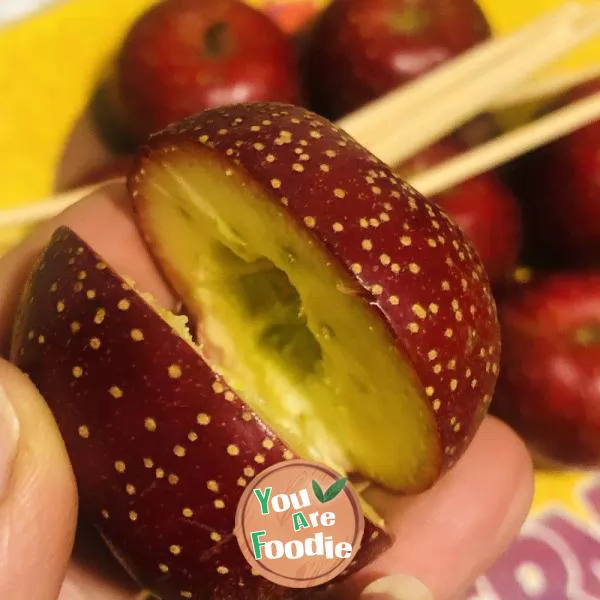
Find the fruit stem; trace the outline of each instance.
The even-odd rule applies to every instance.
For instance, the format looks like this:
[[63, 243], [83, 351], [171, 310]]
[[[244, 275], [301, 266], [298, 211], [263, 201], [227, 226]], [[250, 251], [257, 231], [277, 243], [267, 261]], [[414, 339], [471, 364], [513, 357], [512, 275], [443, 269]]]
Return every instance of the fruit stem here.
[[575, 339], [578, 344], [585, 346], [589, 346], [593, 345], [600, 344], [600, 323], [589, 326], [585, 326], [578, 329], [575, 334]]
[[431, 23], [431, 15], [425, 10], [412, 7], [407, 7], [393, 13], [389, 22], [390, 26], [393, 32], [408, 35], [417, 35], [423, 32]]
[[231, 53], [233, 45], [230, 33], [229, 25], [225, 22], [219, 21], [213, 24], [205, 31], [203, 48], [206, 56], [210, 58], [219, 58], [230, 53]]

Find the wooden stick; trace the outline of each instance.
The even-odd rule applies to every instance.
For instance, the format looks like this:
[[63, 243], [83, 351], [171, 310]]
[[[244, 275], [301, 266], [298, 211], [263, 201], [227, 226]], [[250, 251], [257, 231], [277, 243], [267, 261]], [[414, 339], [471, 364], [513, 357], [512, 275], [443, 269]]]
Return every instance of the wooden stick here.
[[339, 121], [338, 125], [358, 140], [368, 139], [372, 131], [381, 127], [389, 127], [390, 122], [398, 119], [398, 115], [421, 109], [429, 103], [438, 101], [446, 89], [459, 83], [465, 84], [478, 74], [490, 69], [507, 55], [527, 56], [527, 47], [533, 36], [545, 37], [566, 20], [580, 17], [582, 12], [582, 4], [568, 4], [540, 17], [533, 22], [513, 33], [502, 37], [490, 39], [419, 79], [376, 100]]
[[[428, 196], [434, 195], [483, 172], [488, 171], [519, 155], [573, 131], [597, 118], [598, 97], [595, 95], [559, 110], [544, 118], [515, 130], [418, 175], [411, 183], [422, 193]], [[107, 181], [56, 195], [33, 204], [10, 209], [0, 210], [0, 228], [25, 225], [53, 217], [109, 182]], [[123, 181], [123, 178], [110, 181]]]
[[600, 77], [600, 65], [593, 65], [593, 66], [562, 73], [556, 75], [543, 77], [532, 81], [518, 89], [512, 89], [503, 95], [492, 104], [492, 108], [505, 108], [524, 103], [543, 99], [550, 96], [556, 96], [575, 87]]
[[529, 44], [527, 58], [518, 54], [506, 59], [494, 69], [494, 79], [490, 80], [487, 75], [475, 79], [467, 86], [458, 86], [445, 93], [442, 101], [438, 98], [436, 102], [422, 110], [414, 111], [401, 127], [394, 126], [392, 121], [388, 121], [385, 129], [373, 131], [366, 145], [377, 156], [390, 165], [397, 165], [425, 148], [486, 108], [502, 90], [526, 80], [538, 69], [552, 62], [579, 44], [587, 40], [600, 31], [600, 13], [594, 4], [594, 11], [590, 10], [583, 21], [579, 20], [566, 22], [556, 29], [551, 40], [537, 38]]
[[23, 225], [51, 218], [111, 181], [117, 180], [108, 180], [108, 181], [79, 188], [44, 199], [34, 204], [21, 206], [11, 209], [0, 210], [0, 227], [14, 226]]
[[515, 130], [412, 178], [411, 184], [424, 195], [431, 197], [459, 183], [507, 162], [516, 157], [568, 134], [600, 118], [600, 92], [578, 101], [558, 110], [543, 118]]

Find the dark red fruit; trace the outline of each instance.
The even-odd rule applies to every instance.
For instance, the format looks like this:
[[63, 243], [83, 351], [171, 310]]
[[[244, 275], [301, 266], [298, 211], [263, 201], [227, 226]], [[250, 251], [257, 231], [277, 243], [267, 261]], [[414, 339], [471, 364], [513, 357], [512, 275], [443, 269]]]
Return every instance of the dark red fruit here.
[[[76, 473], [82, 508], [99, 529], [112, 550], [137, 581], [166, 600], [185, 598], [210, 600], [302, 597], [252, 574], [233, 534], [236, 506], [245, 486], [262, 470], [293, 455], [208, 366], [182, 336], [182, 317], [167, 324], [137, 292], [71, 231], [63, 227], [56, 232], [29, 279], [15, 325], [11, 359], [31, 377], [55, 415]], [[362, 549], [353, 570], [362, 567], [391, 544], [388, 536], [368, 522]]]
[[[307, 62], [314, 106], [317, 111], [331, 118], [337, 119], [399, 86], [415, 79], [490, 37], [490, 26], [475, 0], [334, 0], [317, 22], [311, 36], [311, 45]], [[399, 122], [409, 115], [398, 115]]]
[[[281, 280], [283, 272], [301, 298], [294, 314], [310, 314], [318, 347], [332, 348], [344, 338], [343, 355], [354, 371], [369, 364], [368, 393], [344, 395], [349, 431], [340, 426], [328, 432], [331, 442], [348, 443], [366, 453], [377, 447], [382, 456], [394, 457], [386, 474], [353, 464], [361, 475], [397, 490], [414, 492], [430, 486], [464, 451], [481, 422], [494, 389], [500, 349], [494, 305], [482, 263], [453, 221], [392, 174], [390, 169], [329, 122], [302, 108], [276, 104], [237, 105], [205, 112], [169, 128], [152, 138], [141, 152], [129, 184], [142, 231], [167, 278], [197, 316], [210, 312], [203, 294], [214, 294], [214, 303], [240, 289], [236, 282], [240, 270], [266, 271]], [[255, 318], [251, 312], [235, 327], [233, 313], [220, 319], [231, 340], [225, 347], [221, 334], [201, 333], [211, 349], [221, 348], [214, 360], [220, 373], [236, 368], [261, 350], [247, 350], [234, 361], [232, 355], [243, 342], [237, 332]], [[401, 365], [410, 365], [419, 382], [402, 391], [403, 404], [389, 390], [399, 376]], [[420, 441], [425, 457], [406, 468], [416, 450], [406, 440], [417, 431], [425, 431]], [[343, 319], [352, 314], [331, 340], [315, 324]], [[380, 407], [366, 428], [361, 406], [371, 403]], [[225, 254], [235, 266], [234, 271], [212, 270]], [[229, 244], [245, 257], [241, 263], [222, 247]], [[399, 355], [382, 350], [373, 364], [373, 348], [396, 348]], [[354, 335], [346, 336], [364, 318], [364, 327]], [[204, 283], [195, 277], [211, 264]], [[382, 434], [386, 427], [395, 433]], [[405, 373], [407, 387], [412, 379]]]
[[[313, 598], [320, 590], [300, 592], [280, 588], [252, 574], [233, 537], [234, 515], [240, 495], [256, 472], [293, 455], [319, 462], [358, 482], [406, 494], [430, 488], [463, 455], [484, 417], [497, 380], [500, 341], [495, 306], [483, 264], [459, 228], [446, 214], [396, 177], [387, 166], [326, 120], [297, 106], [253, 103], [208, 110], [156, 133], [138, 153], [128, 181], [138, 224], [155, 261], [194, 319], [194, 344], [184, 319], [161, 310], [114, 272], [76, 235], [66, 228], [57, 231], [28, 279], [16, 318], [11, 357], [31, 378], [54, 412], [78, 476], [83, 510], [92, 518], [115, 553], [140, 582], [166, 600], [189, 597], [195, 600]], [[367, 535], [355, 569], [360, 568], [391, 544], [377, 513], [366, 505]]]
[[600, 466], [600, 273], [571, 273], [566, 274], [534, 275], [530, 281], [516, 285], [499, 300], [499, 313], [502, 326], [503, 342], [501, 374], [491, 411], [516, 429], [530, 445], [536, 456], [555, 463], [572, 466]]
[[[521, 211], [518, 201], [496, 173], [488, 172], [466, 181], [432, 198], [460, 227], [473, 244], [481, 257], [489, 277], [494, 284], [502, 282], [510, 276], [514, 269], [520, 254], [522, 232]], [[399, 173], [406, 175], [420, 173], [447, 160], [453, 159], [460, 154], [460, 148], [445, 140], [430, 147], [398, 168]]]
[[139, 18], [126, 37], [117, 60], [115, 90], [120, 118], [135, 140], [142, 141], [150, 134], [175, 121], [205, 109], [237, 102], [276, 101], [300, 103], [298, 64], [292, 43], [272, 20], [263, 13], [238, 0], [167, 0], [156, 4]]
[[[527, 222], [528, 237], [531, 241], [528, 252], [536, 264], [570, 266], [600, 266], [600, 120], [552, 143], [517, 161], [513, 175], [519, 195], [522, 199]], [[580, 99], [600, 90], [600, 78], [578, 88], [566, 96], [564, 103]]]

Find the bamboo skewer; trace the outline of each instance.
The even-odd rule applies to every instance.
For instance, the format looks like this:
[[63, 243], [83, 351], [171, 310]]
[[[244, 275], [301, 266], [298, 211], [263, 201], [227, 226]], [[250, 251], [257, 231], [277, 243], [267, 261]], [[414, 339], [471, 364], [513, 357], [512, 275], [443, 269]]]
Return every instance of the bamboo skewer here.
[[600, 66], [594, 66], [576, 70], [572, 72], [568, 72], [537, 79], [525, 85], [518, 89], [512, 89], [493, 102], [492, 108], [505, 108], [533, 101], [541, 100], [547, 97], [558, 95], [580, 85], [600, 77]]
[[[18, 226], [44, 220], [55, 216], [63, 211], [83, 198], [109, 183], [108, 180], [103, 182], [79, 188], [50, 197], [30, 206], [20, 206], [12, 209], [0, 210], [0, 227]], [[119, 181], [117, 179], [110, 181]]]
[[[447, 189], [482, 173], [493, 169], [521, 155], [570, 133], [600, 118], [600, 92], [555, 111], [540, 119], [501, 136], [426, 171], [410, 179], [410, 183], [425, 196], [433, 196]], [[75, 190], [47, 200], [33, 206], [0, 211], [0, 227], [20, 225], [52, 217], [59, 213], [85, 196], [102, 187], [109, 182], [104, 182]]]
[[[595, 5], [595, 11], [587, 14], [584, 22], [566, 22], [556, 29], [551, 44], [546, 37], [537, 38], [529, 44], [527, 60], [519, 53], [512, 55], [494, 69], [494, 76], [491, 81], [487, 74], [474, 80], [468, 87], [456, 85], [445, 93], [443, 102], [437, 101], [418, 111], [414, 111], [399, 130], [390, 126], [390, 121], [386, 122], [385, 129], [374, 129], [369, 134], [369, 139], [360, 140], [377, 156], [389, 165], [395, 165], [404, 161], [479, 113], [492, 103], [501, 90], [526, 80], [530, 77], [541, 67], [549, 64], [574, 47], [588, 39], [600, 31], [600, 13]], [[396, 136], [389, 134], [390, 129], [395, 130]]]
[[506, 55], [516, 54], [521, 56], [526, 50], [528, 43], [535, 34], [545, 37], [568, 18], [572, 19], [581, 15], [582, 8], [581, 4], [568, 4], [554, 10], [515, 32], [501, 38], [492, 38], [419, 79], [374, 101], [339, 121], [338, 125], [359, 141], [369, 136], [373, 129], [389, 128], [390, 120], [395, 120], [401, 114], [420, 109], [433, 98], [437, 98], [446, 91], [448, 87], [467, 83], [478, 74], [490, 69]]
[[600, 118], [600, 92], [571, 104], [540, 119], [517, 129], [446, 162], [411, 179], [411, 184], [425, 196], [433, 196], [455, 185], [507, 162], [516, 157], [570, 133]]

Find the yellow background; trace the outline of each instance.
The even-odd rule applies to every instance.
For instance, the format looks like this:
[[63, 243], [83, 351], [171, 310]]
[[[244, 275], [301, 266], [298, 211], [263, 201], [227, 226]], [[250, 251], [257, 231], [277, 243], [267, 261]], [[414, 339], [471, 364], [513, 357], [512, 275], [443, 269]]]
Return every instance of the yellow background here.
[[[84, 110], [100, 73], [117, 47], [124, 33], [137, 14], [155, 0], [72, 0], [0, 31], [0, 209], [33, 202], [51, 193], [56, 165], [73, 124]], [[497, 33], [507, 32], [531, 19], [545, 10], [559, 4], [556, 0], [479, 0]], [[556, 475], [538, 473], [534, 511], [558, 501], [573, 514], [585, 520], [588, 516], [573, 494], [574, 488], [584, 477], [571, 473]], [[600, 58], [600, 39], [583, 47], [553, 68], [560, 69], [598, 62]], [[0, 245], [6, 245], [21, 236], [22, 230], [0, 231]], [[248, 0], [258, 7], [264, 3], [260, 0]], [[327, 0], [315, 0], [315, 6], [322, 6]], [[280, 0], [286, 4], [293, 4], [295, 0]]]

